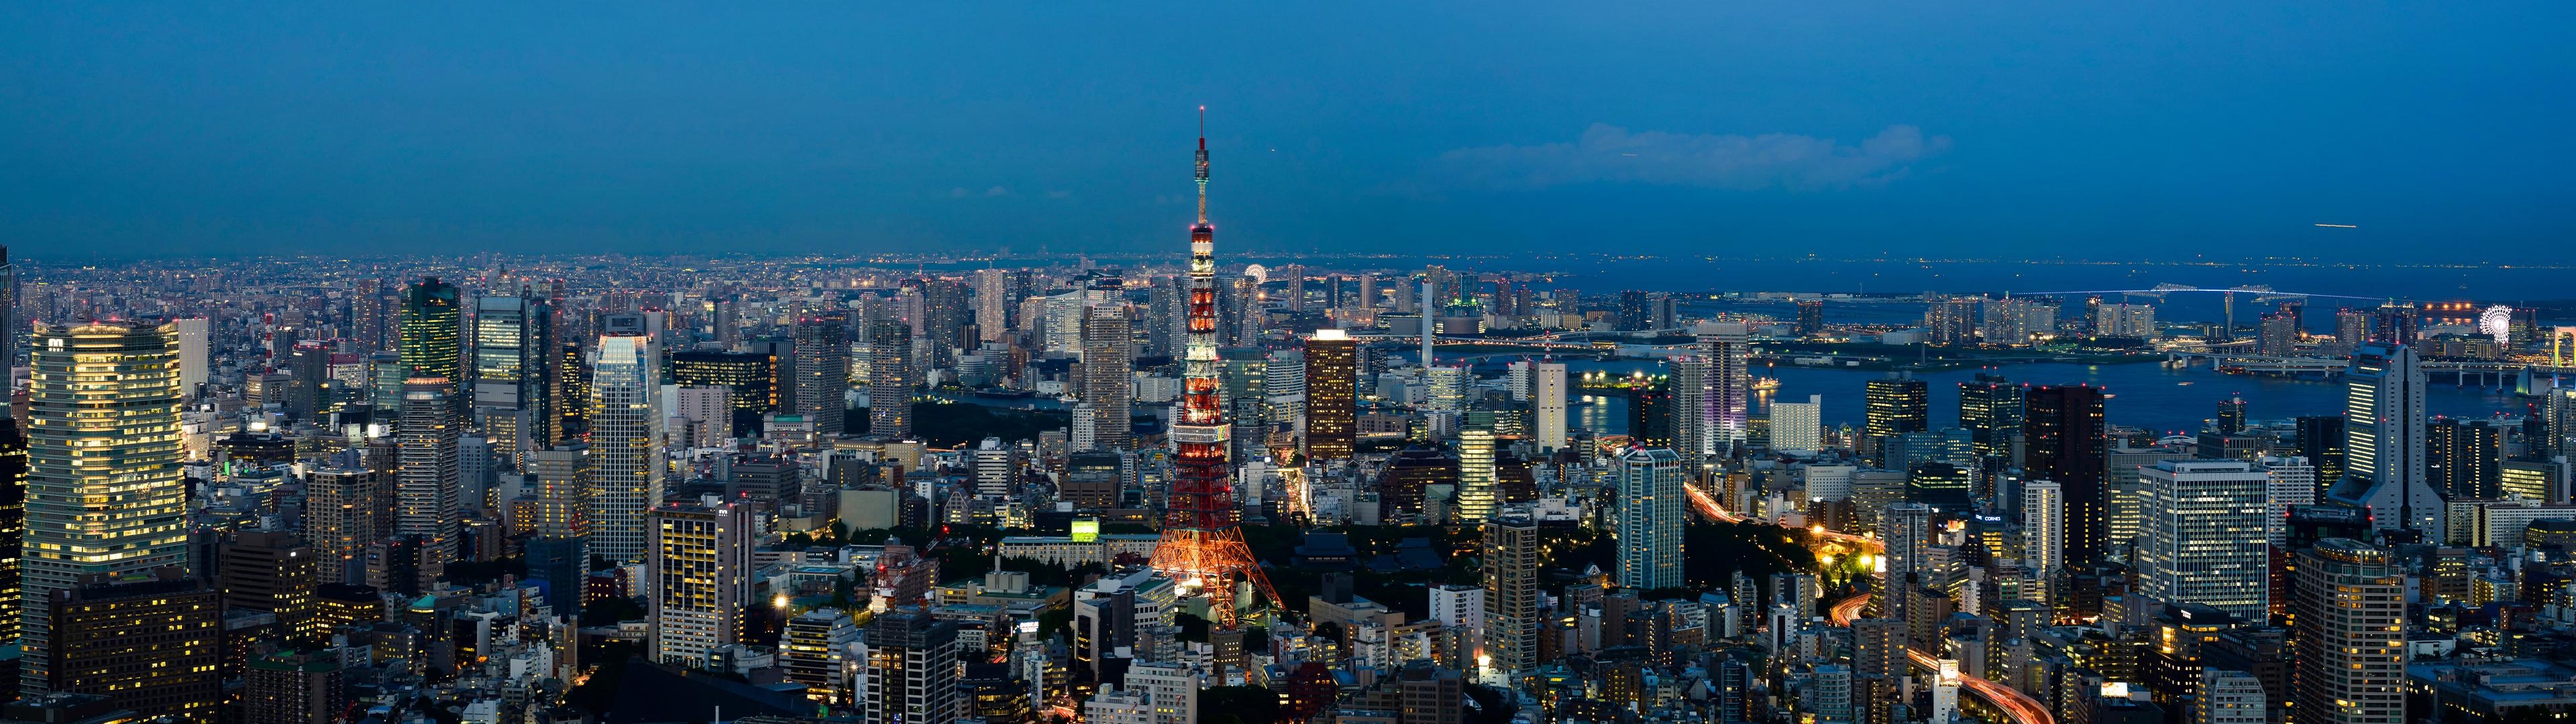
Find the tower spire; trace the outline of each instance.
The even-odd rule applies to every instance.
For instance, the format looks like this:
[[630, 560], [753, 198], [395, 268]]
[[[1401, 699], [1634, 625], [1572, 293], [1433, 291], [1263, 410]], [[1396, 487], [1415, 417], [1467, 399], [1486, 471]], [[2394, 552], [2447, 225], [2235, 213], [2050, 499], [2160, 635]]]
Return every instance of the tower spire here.
[[1198, 195], [1197, 226], [1201, 228], [1209, 227], [1207, 203], [1207, 187], [1209, 180], [1209, 161], [1205, 136], [1205, 105], [1199, 106], [1199, 118], [1200, 132], [1195, 159], [1195, 180]]

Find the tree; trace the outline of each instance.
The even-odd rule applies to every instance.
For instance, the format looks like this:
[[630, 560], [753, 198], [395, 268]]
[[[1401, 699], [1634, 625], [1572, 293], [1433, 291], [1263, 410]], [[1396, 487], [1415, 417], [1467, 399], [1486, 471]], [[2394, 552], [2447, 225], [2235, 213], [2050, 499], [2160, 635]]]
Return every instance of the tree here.
[[1280, 703], [1278, 695], [1265, 688], [1250, 686], [1222, 686], [1202, 689], [1199, 693], [1199, 724], [1276, 724], [1280, 719]]

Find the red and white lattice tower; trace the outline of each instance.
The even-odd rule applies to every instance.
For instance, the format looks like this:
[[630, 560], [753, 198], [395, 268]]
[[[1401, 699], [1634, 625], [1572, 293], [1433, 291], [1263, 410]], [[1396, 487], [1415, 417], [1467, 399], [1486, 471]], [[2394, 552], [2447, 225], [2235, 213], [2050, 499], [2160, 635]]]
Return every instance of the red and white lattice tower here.
[[1244, 540], [1240, 527], [1240, 511], [1232, 486], [1228, 459], [1229, 427], [1219, 401], [1216, 285], [1212, 227], [1207, 215], [1208, 158], [1203, 130], [1196, 156], [1198, 220], [1191, 228], [1184, 394], [1169, 436], [1176, 444], [1176, 474], [1164, 514], [1161, 538], [1150, 562], [1155, 570], [1179, 583], [1183, 592], [1206, 596], [1216, 620], [1231, 629], [1238, 621], [1234, 600], [1239, 586], [1248, 581], [1258, 596], [1276, 606], [1281, 604]]

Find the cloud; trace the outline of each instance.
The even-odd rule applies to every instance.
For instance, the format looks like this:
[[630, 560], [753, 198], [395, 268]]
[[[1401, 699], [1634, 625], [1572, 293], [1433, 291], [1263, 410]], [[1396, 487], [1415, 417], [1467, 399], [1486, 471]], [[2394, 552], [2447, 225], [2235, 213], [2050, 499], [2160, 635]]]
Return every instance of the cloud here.
[[1882, 184], [1906, 174], [1913, 163], [1947, 151], [1951, 141], [1945, 136], [1926, 137], [1918, 127], [1896, 124], [1853, 146], [1832, 139], [1790, 134], [1716, 135], [1632, 131], [1596, 122], [1572, 142], [1530, 146], [1506, 145], [1459, 149], [1445, 153], [1436, 160], [1439, 171], [1458, 183], [1507, 190], [1533, 190], [1573, 184], [1628, 183], [1738, 190], [1788, 189], [1802, 191]]

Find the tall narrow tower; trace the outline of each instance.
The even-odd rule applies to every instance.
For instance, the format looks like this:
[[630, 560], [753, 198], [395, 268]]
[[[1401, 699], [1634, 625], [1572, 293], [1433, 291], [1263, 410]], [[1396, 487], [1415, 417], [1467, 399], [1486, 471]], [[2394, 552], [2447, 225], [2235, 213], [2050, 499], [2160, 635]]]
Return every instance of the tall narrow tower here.
[[1184, 395], [1169, 436], [1176, 445], [1177, 475], [1169, 497], [1161, 538], [1150, 562], [1155, 570], [1182, 583], [1185, 592], [1209, 597], [1210, 608], [1227, 628], [1237, 626], [1235, 599], [1238, 587], [1248, 581], [1257, 595], [1276, 606], [1282, 605], [1246, 544], [1239, 527], [1240, 512], [1231, 484], [1228, 458], [1229, 428], [1219, 403], [1217, 317], [1213, 230], [1207, 215], [1208, 158], [1203, 132], [1196, 156], [1196, 181], [1199, 196], [1198, 221], [1191, 228]]

